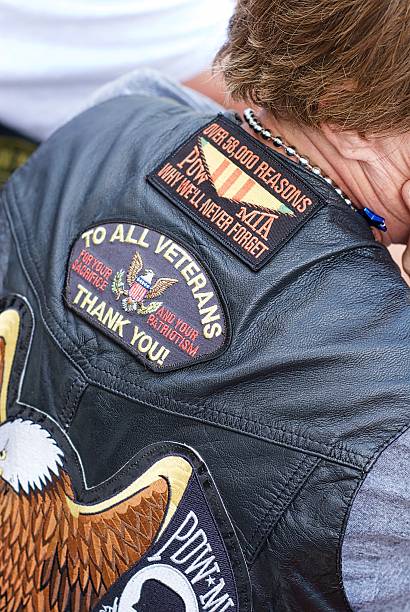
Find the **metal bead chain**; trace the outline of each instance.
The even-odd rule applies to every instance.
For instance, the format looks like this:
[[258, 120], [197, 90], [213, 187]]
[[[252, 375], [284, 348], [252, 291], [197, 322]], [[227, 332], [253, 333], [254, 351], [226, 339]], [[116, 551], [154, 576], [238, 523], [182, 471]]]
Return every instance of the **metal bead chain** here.
[[317, 166], [312, 166], [308, 158], [299, 154], [293, 146], [289, 145], [279, 136], [273, 136], [272, 133], [261, 124], [256, 117], [254, 112], [251, 108], [247, 108], [244, 112], [244, 117], [247, 123], [253, 131], [264, 139], [269, 140], [278, 148], [283, 148], [286, 154], [291, 158], [295, 158], [300, 165], [310, 171], [317, 176], [321, 178], [329, 185], [334, 188], [335, 192], [339, 195], [352, 210], [356, 211], [357, 209], [353, 206], [352, 202], [347, 196], [334, 182], [331, 178], [323, 174], [321, 169]]

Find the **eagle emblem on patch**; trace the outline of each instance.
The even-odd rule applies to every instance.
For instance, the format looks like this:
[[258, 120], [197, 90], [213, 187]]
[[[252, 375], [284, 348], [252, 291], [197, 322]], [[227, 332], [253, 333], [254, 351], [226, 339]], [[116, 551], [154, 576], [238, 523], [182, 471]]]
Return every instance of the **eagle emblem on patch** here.
[[93, 487], [87, 484], [87, 468], [69, 436], [49, 415], [33, 407], [6, 401], [10, 386], [17, 387], [15, 363], [27, 358], [30, 344], [22, 327], [31, 332], [29, 311], [24, 312], [21, 304], [0, 313], [0, 394], [6, 399], [0, 421], [0, 610], [7, 612], [26, 610], [46, 612], [143, 612], [198, 612], [204, 610], [219, 612], [252, 612], [248, 572], [239, 543], [215, 484], [204, 462], [195, 451], [181, 444], [165, 441], [143, 448], [112, 476]]
[[[144, 448], [133, 460], [134, 479], [130, 480], [125, 466], [117, 475], [91, 491], [77, 486], [81, 479], [77, 467], [79, 458], [59, 427], [45, 415], [30, 409], [0, 425], [0, 534], [3, 553], [0, 557], [0, 609], [9, 612], [25, 609], [46, 612], [84, 612], [133, 612], [145, 610], [151, 612], [198, 612], [203, 609], [239, 612], [251, 609], [245, 564], [231, 524], [220, 501], [216, 501], [216, 488], [202, 460], [191, 449], [175, 443], [163, 443]], [[208, 488], [212, 494], [214, 509], [209, 505]]]
[[[0, 427], [0, 532], [4, 553], [0, 562], [0, 609], [9, 611], [22, 609], [63, 612], [71, 602], [72, 610], [90, 610], [123, 572], [137, 563], [157, 538], [166, 518], [167, 505], [171, 498], [169, 482], [160, 475], [175, 470], [174, 494], [182, 480], [190, 476], [191, 468], [178, 458], [170, 458], [156, 465], [122, 491], [97, 505], [82, 504], [76, 501], [66, 456], [61, 446], [45, 425], [36, 422], [35, 415], [7, 421]], [[19, 559], [19, 572], [13, 559]]]
[[117, 301], [123, 296], [122, 301], [122, 307], [127, 312], [135, 312], [141, 315], [155, 313], [162, 306], [163, 302], [152, 302], [148, 305], [144, 305], [144, 300], [152, 300], [160, 296], [167, 291], [170, 287], [179, 281], [173, 278], [157, 278], [154, 283], [155, 273], [152, 269], [144, 268], [143, 258], [137, 249], [129, 266], [126, 279], [129, 289], [125, 287], [124, 279], [125, 271], [124, 269], [119, 270], [115, 275], [112, 283], [112, 289]]

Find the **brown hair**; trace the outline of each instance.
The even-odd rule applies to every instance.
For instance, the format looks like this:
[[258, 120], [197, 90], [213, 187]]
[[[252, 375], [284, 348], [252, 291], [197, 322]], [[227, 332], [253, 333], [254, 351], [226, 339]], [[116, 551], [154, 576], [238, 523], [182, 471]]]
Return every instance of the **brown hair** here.
[[238, 0], [229, 28], [228, 40], [217, 55], [216, 65], [221, 67], [229, 92], [235, 100], [251, 101], [276, 116], [317, 128], [322, 123], [332, 123], [346, 130], [356, 130], [363, 134], [400, 133], [410, 131], [410, 0]]

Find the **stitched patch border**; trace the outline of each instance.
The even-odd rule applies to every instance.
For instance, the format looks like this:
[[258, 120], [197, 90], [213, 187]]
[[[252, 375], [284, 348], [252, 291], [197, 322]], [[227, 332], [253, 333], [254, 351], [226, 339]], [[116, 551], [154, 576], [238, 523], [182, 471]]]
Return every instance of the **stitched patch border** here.
[[[87, 484], [87, 474], [80, 456], [68, 435], [51, 416], [20, 401], [19, 395], [34, 329], [34, 317], [29, 303], [19, 296], [13, 295], [0, 300], [1, 375], [0, 390], [4, 391], [4, 372], [13, 370], [13, 376], [7, 377], [6, 392], [12, 386], [13, 396], [0, 420], [0, 450], [2, 459], [0, 485], [0, 531], [3, 540], [15, 553], [0, 560], [0, 588], [5, 604], [27, 605], [34, 602], [42, 608], [66, 609], [67, 605], [75, 612], [85, 609], [101, 611], [101, 598], [114, 598], [112, 610], [128, 609], [129, 598], [152, 602], [152, 609], [160, 609], [156, 603], [167, 587], [176, 598], [204, 605], [217, 600], [237, 612], [252, 612], [249, 577], [241, 548], [215, 484], [204, 462], [194, 450], [179, 443], [162, 441], [143, 448], [109, 478], [93, 486]], [[33, 546], [41, 551], [36, 556], [37, 570], [41, 575], [41, 584], [29, 569], [32, 565]], [[184, 567], [173, 559], [177, 554], [182, 560], [188, 551], [189, 555]], [[158, 586], [141, 592], [147, 581], [157, 581]], [[23, 515], [27, 518], [9, 529], [14, 517]], [[20, 560], [23, 574], [14, 567], [16, 555]], [[20, 537], [15, 539], [13, 529], [17, 529]], [[202, 541], [201, 550], [197, 550], [198, 541]]]

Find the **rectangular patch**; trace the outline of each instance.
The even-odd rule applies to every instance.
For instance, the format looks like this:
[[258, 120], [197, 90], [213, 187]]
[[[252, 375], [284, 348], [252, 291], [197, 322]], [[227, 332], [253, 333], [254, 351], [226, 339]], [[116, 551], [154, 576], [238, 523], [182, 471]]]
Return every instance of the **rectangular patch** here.
[[147, 180], [173, 203], [192, 218], [230, 250], [254, 271], [261, 269], [271, 258], [325, 203], [316, 196], [303, 181], [265, 147], [249, 135], [239, 126], [219, 114], [215, 120], [203, 127], [189, 138], [148, 176]]

